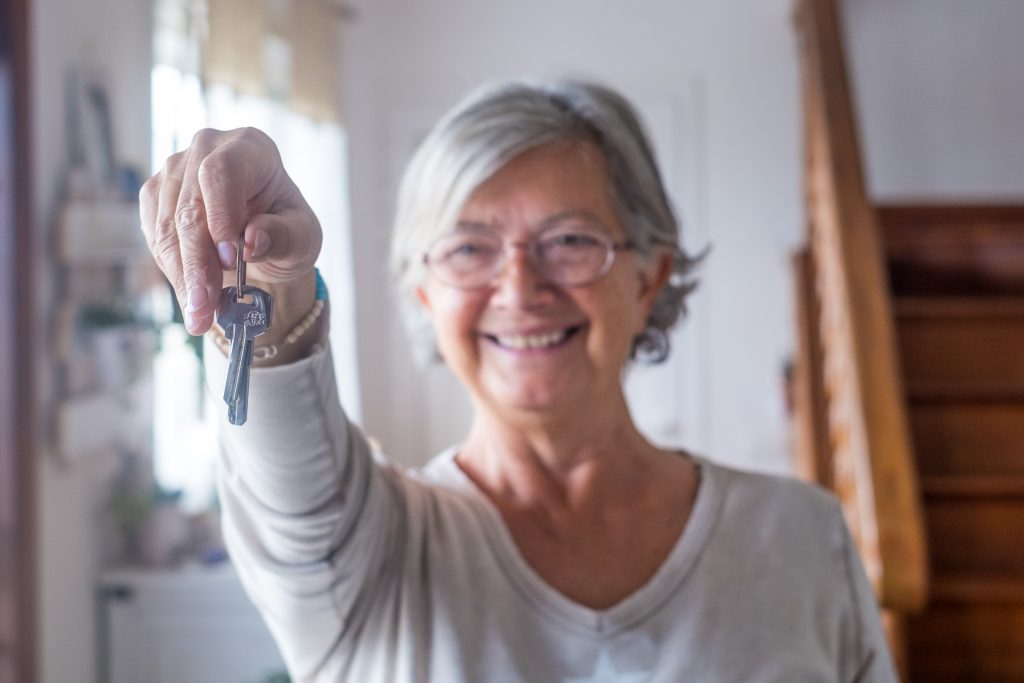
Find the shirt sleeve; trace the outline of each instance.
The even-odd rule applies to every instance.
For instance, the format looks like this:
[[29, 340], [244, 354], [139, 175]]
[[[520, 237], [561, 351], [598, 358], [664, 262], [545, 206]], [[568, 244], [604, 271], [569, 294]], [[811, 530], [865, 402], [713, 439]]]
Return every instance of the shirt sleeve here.
[[853, 613], [854, 632], [850, 634], [851, 643], [844, 649], [842, 667], [844, 672], [840, 680], [852, 683], [899, 683], [882, 624], [879, 605], [845, 521], [840, 514], [847, 574], [850, 591], [850, 601]]
[[[389, 579], [389, 555], [400, 543], [402, 501], [392, 468], [376, 461], [364, 436], [344, 415], [338, 396], [330, 349], [288, 365], [251, 369], [247, 424], [240, 426], [229, 425], [221, 411], [221, 457], [218, 478], [225, 543], [245, 588], [266, 621], [293, 676], [300, 680], [310, 679], [350, 631], [358, 630], [359, 603], [364, 607]], [[216, 388], [226, 375], [226, 359], [208, 344], [206, 368], [210, 388]]]

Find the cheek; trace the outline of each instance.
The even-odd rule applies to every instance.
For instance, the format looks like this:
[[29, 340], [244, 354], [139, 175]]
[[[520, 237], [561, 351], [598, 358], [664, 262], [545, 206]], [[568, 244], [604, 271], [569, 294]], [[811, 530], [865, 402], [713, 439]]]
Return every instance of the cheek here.
[[635, 318], [635, 323], [633, 328], [634, 336], [641, 334], [646, 330], [648, 314], [649, 312], [638, 306], [634, 314]]
[[606, 354], [626, 360], [631, 353], [634, 339], [646, 329], [647, 314], [635, 281], [622, 279], [610, 288], [600, 300], [602, 303], [600, 312], [595, 312], [600, 324], [595, 325], [593, 344]]
[[441, 352], [446, 357], [465, 352], [460, 350], [468, 339], [475, 339], [475, 332], [480, 304], [472, 297], [460, 292], [435, 292], [431, 299], [432, 303], [430, 313]]
[[647, 326], [647, 319], [651, 308], [648, 294], [644, 291], [642, 283], [637, 280], [632, 280], [622, 283], [624, 293], [622, 299], [622, 307], [618, 312], [625, 328], [631, 330], [633, 337], [644, 332]]

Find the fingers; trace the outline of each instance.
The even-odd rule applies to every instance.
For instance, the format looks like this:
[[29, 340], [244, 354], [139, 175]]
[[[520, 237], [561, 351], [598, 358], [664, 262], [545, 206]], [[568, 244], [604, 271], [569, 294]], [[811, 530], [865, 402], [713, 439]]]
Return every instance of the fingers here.
[[154, 236], [159, 194], [160, 174], [158, 173], [149, 178], [140, 189], [139, 201], [140, 213], [140, 227], [148, 247], [153, 251], [154, 245]]
[[203, 334], [212, 325], [222, 283], [221, 265], [208, 225], [208, 212], [203, 191], [198, 180], [199, 170], [204, 160], [216, 143], [217, 131], [204, 130], [197, 133], [185, 157], [179, 192], [174, 209], [174, 222], [178, 243], [184, 291], [184, 298], [179, 295], [187, 327], [192, 334]]
[[185, 312], [186, 290], [179, 248], [178, 236], [175, 224], [175, 211], [182, 181], [185, 157], [185, 153], [177, 153], [167, 159], [162, 170], [145, 183], [140, 199], [142, 203], [143, 229], [151, 252], [158, 265], [172, 286], [179, 304]]
[[[275, 181], [283, 172], [276, 146], [261, 132], [254, 129], [241, 129], [231, 132], [223, 143], [204, 156], [195, 176], [204, 201], [209, 234], [214, 243], [226, 256], [228, 246], [234, 247], [249, 217], [269, 210], [279, 194]], [[222, 260], [222, 267], [232, 268], [232, 261]]]

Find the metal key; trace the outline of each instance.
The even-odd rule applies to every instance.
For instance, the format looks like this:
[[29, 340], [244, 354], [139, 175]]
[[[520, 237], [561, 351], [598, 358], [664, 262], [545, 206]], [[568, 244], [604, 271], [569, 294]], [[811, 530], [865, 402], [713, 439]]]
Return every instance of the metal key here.
[[228, 406], [228, 416], [230, 424], [243, 425], [247, 418], [249, 376], [253, 358], [253, 340], [271, 327], [272, 298], [267, 292], [245, 284], [245, 263], [242, 257], [244, 243], [240, 240], [238, 248], [237, 273], [236, 287], [227, 287], [222, 290], [216, 318], [230, 344], [228, 371], [223, 398]]
[[253, 339], [266, 331], [269, 326], [271, 295], [254, 287], [246, 287], [244, 297], [239, 301], [236, 287], [229, 287], [222, 291], [220, 307], [218, 311], [218, 322], [225, 329], [225, 336], [230, 342], [229, 363], [224, 394], [224, 399], [229, 409], [229, 421], [233, 424], [240, 425], [245, 423], [247, 414], [249, 374], [253, 358]]

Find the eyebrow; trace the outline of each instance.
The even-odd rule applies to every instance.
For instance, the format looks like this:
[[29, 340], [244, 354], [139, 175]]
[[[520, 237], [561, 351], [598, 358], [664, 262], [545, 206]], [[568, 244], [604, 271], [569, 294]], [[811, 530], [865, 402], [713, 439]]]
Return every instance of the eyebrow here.
[[455, 231], [462, 230], [476, 231], [483, 230], [494, 230], [494, 226], [485, 222], [473, 221], [458, 221], [455, 227]]
[[600, 228], [605, 232], [610, 232], [609, 228], [599, 219], [589, 211], [584, 209], [571, 209], [553, 215], [543, 220], [538, 227], [542, 230], [568, 219], [577, 218], [581, 218], [594, 225]]
[[[551, 215], [542, 220], [536, 228], [535, 232], [539, 232], [558, 224], [563, 221], [575, 218], [582, 219], [598, 227], [604, 232], [611, 234], [610, 228], [586, 209], [571, 209]], [[500, 226], [479, 221], [467, 221], [461, 220], [456, 225], [454, 230], [479, 231], [484, 230], [493, 231]]]

